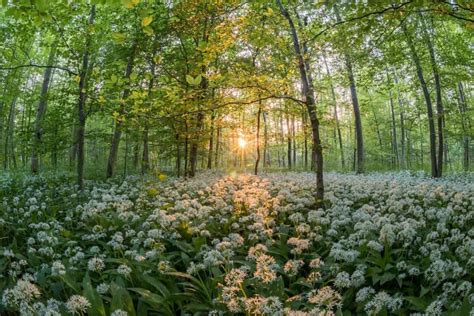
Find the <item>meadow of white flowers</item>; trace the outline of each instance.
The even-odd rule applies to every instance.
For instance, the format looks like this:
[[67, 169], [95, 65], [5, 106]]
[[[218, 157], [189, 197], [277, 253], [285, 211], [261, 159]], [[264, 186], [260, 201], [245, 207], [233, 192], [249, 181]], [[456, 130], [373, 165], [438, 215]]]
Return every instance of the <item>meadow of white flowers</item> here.
[[207, 173], [191, 180], [146, 181], [130, 177], [124, 182], [88, 182], [84, 193], [79, 193], [69, 180], [60, 176], [14, 179], [10, 177], [0, 177], [0, 315], [166, 315], [187, 314], [218, 315], [231, 314], [264, 315], [450, 315], [474, 315], [474, 187], [472, 175], [439, 180], [405, 174], [376, 174], [364, 176], [333, 174], [326, 175], [326, 199], [324, 209], [316, 208], [313, 196], [315, 185], [314, 175], [301, 173], [271, 174], [260, 177], [247, 175], [227, 176]]

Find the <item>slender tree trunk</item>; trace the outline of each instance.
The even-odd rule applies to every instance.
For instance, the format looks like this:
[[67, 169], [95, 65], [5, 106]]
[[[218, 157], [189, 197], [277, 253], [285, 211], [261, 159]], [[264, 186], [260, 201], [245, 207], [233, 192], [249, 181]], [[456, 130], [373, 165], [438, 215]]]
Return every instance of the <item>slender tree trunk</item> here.
[[293, 42], [294, 51], [298, 61], [298, 66], [301, 78], [305, 101], [305, 105], [308, 111], [312, 129], [313, 151], [313, 159], [315, 163], [316, 175], [316, 196], [317, 204], [320, 204], [324, 197], [323, 168], [323, 158], [319, 127], [319, 120], [317, 116], [315, 102], [315, 96], [313, 88], [310, 82], [309, 62], [305, 61], [305, 57], [301, 52], [299, 40], [294, 23], [289, 13], [283, 6], [281, 0], [277, 0], [282, 15], [287, 19], [290, 29]]
[[436, 58], [432, 41], [423, 17], [420, 12], [420, 18], [424, 32], [425, 38], [426, 43], [429, 51], [430, 61], [433, 73], [435, 85], [436, 99], [437, 121], [438, 150], [437, 157], [437, 172], [436, 177], [441, 177], [443, 168], [443, 156], [444, 144], [443, 133], [445, 121], [444, 116], [444, 108], [442, 100], [441, 80], [439, 75], [438, 64]]
[[293, 166], [296, 170], [296, 163], [297, 165], [296, 156], [296, 151], [297, 147], [296, 142], [296, 137], [295, 120], [295, 116], [296, 115], [292, 114], [292, 118], [291, 123], [292, 128], [293, 150]]
[[[16, 168], [16, 162], [14, 150], [14, 143], [13, 139], [14, 135], [14, 125], [16, 109], [17, 96], [14, 96], [9, 111], [7, 122], [7, 129], [5, 134], [4, 149], [4, 169], [6, 170], [8, 167], [9, 155], [15, 168]], [[9, 154], [9, 148], [11, 152]]]
[[404, 169], [406, 165], [406, 149], [405, 144], [406, 136], [405, 125], [405, 121], [404, 117], [405, 115], [404, 110], [404, 106], [400, 91], [398, 84], [398, 78], [396, 72], [394, 72], [394, 79], [397, 89], [397, 97], [400, 113], [400, 121], [401, 141], [400, 139], [401, 145], [401, 153], [400, 162], [401, 162], [400, 166], [403, 170]]
[[181, 173], [181, 158], [180, 141], [180, 137], [179, 133], [177, 133], [175, 134], [176, 146], [176, 167], [177, 177], [180, 177]]
[[200, 113], [197, 114], [196, 121], [195, 130], [195, 134], [191, 143], [189, 155], [189, 170], [188, 174], [190, 177], [194, 177], [196, 173], [197, 168], [198, 150], [198, 149], [200, 134], [202, 132], [202, 128], [204, 119], [204, 114], [200, 112]]
[[429, 128], [430, 150], [431, 169], [431, 173], [432, 177], [438, 177], [438, 173], [436, 152], [436, 137], [434, 121], [433, 110], [432, 104], [429, 92], [424, 76], [423, 71], [419, 57], [412, 39], [405, 25], [402, 22], [402, 29], [405, 35], [412, 57], [414, 63], [416, 68], [416, 72], [421, 86], [427, 109]]
[[[126, 85], [121, 98], [121, 102], [119, 110], [119, 117], [116, 119], [115, 126], [107, 163], [107, 170], [106, 177], [109, 178], [113, 176], [116, 163], [119, 145], [122, 133], [123, 121], [122, 117], [125, 113], [125, 104], [130, 93], [130, 86]], [[129, 81], [133, 69], [135, 57], [137, 49], [137, 42], [135, 42], [131, 50], [128, 60], [125, 75], [125, 80]]]
[[264, 168], [267, 168], [269, 166], [270, 162], [269, 156], [268, 139], [268, 128], [267, 119], [266, 115], [267, 115], [265, 111], [262, 111], [262, 114], [264, 126], [264, 141], [263, 160], [263, 164]]
[[259, 101], [259, 104], [257, 116], [257, 122], [256, 141], [256, 147], [257, 155], [255, 164], [254, 173], [256, 175], [258, 174], [258, 170], [260, 159], [260, 120], [262, 109], [262, 103], [263, 102]]
[[391, 114], [392, 137], [392, 145], [395, 163], [395, 164], [398, 169], [399, 164], [398, 147], [397, 136], [396, 127], [395, 116], [393, 100], [391, 91], [389, 91], [389, 99]]
[[470, 123], [466, 115], [467, 111], [467, 103], [465, 98], [464, 89], [462, 83], [458, 82], [457, 88], [458, 96], [458, 100], [459, 110], [461, 117], [461, 124], [463, 133], [462, 137], [463, 157], [463, 168], [465, 172], [469, 171], [470, 159], [470, 142], [469, 127]]
[[125, 144], [124, 161], [124, 166], [123, 177], [125, 178], [127, 175], [128, 171], [127, 166], [128, 168], [128, 161], [129, 143], [129, 134], [127, 128], [125, 131]]
[[[357, 167], [356, 172], [360, 174], [365, 171], [365, 158], [363, 137], [362, 128], [362, 123], [357, 92], [356, 84], [353, 72], [353, 67], [351, 57], [347, 51], [344, 52], [344, 57], [346, 69], [348, 75], [350, 86], [351, 97], [355, 122], [356, 145], [357, 155]], [[336, 16], [338, 23], [341, 20], [338, 12], [337, 5], [334, 6], [335, 10]]]
[[341, 131], [340, 124], [338, 116], [338, 111], [336, 97], [334, 85], [332, 81], [331, 76], [325, 55], [323, 55], [323, 58], [325, 65], [327, 75], [328, 75], [331, 93], [332, 100], [334, 111], [334, 117], [336, 125], [336, 128], [339, 146], [341, 161], [341, 166], [343, 170], [345, 167], [343, 144]]
[[[77, 151], [77, 183], [81, 191], [83, 186], [85, 155], [84, 145], [85, 143], [85, 133], [86, 117], [85, 108], [87, 97], [87, 76], [89, 68], [89, 60], [90, 48], [92, 39], [90, 34], [87, 35], [83, 56], [81, 71], [80, 70], [79, 90], [78, 113], [77, 137], [76, 141]], [[89, 18], [88, 25], [89, 26], [93, 25], [95, 16], [95, 5], [92, 5]]]
[[[39, 153], [42, 141], [43, 132], [43, 127], [42, 123], [46, 112], [47, 106], [47, 102], [49, 87], [51, 81], [52, 73], [53, 68], [46, 68], [44, 72], [42, 86], [39, 103], [38, 104], [35, 122], [35, 130], [33, 139], [33, 143], [31, 159], [31, 170], [33, 174], [37, 174], [39, 171]], [[55, 59], [57, 47], [57, 42], [53, 42], [48, 58], [47, 65], [53, 65]]]
[[209, 145], [208, 154], [207, 165], [207, 169], [211, 169], [212, 167], [212, 161], [214, 142], [214, 127], [215, 121], [214, 123], [215, 118], [215, 114], [214, 111], [211, 115], [211, 121], [210, 132]]
[[302, 113], [302, 117], [303, 133], [304, 140], [303, 147], [304, 168], [306, 171], [308, 167], [308, 151], [307, 126], [307, 113], [305, 108]]
[[184, 153], [184, 176], [187, 177], [188, 175], [188, 169], [189, 143], [189, 138], [188, 123], [186, 119], [185, 124], [185, 134]]
[[285, 142], [284, 138], [283, 121], [283, 115], [281, 111], [280, 114], [279, 118], [280, 128], [280, 136], [281, 148], [283, 149], [283, 153], [281, 154], [282, 166], [282, 167], [286, 167], [286, 161], [284, 157], [284, 146]]
[[143, 175], [147, 173], [149, 169], [149, 128], [147, 119], [145, 119], [145, 125], [143, 133], [143, 148], [142, 157], [141, 168], [141, 172]]
[[[378, 119], [376, 114], [375, 109], [372, 109], [373, 117], [374, 115], [374, 120], [377, 136], [378, 143], [381, 151], [383, 151], [383, 146], [381, 134], [380, 130], [379, 125]], [[355, 150], [357, 150], [356, 147]]]
[[287, 136], [287, 153], [288, 165], [288, 169], [291, 170], [292, 168], [292, 144], [291, 129], [288, 111], [286, 114], [286, 118]]
[[216, 132], [216, 143], [214, 157], [214, 165], [216, 169], [219, 167], [219, 156], [220, 144], [221, 126], [218, 125]]
[[[149, 169], [149, 160], [150, 162], [149, 155], [149, 125], [148, 118], [145, 117], [143, 136], [143, 145], [142, 162], [141, 167], [142, 165], [142, 171], [141, 169], [142, 174], [146, 174]], [[153, 46], [152, 54], [151, 59], [151, 67], [150, 71], [151, 77], [149, 81], [148, 88], [148, 98], [151, 99], [152, 97], [154, 84], [156, 67], [156, 63], [154, 58], [156, 55], [158, 48], [158, 43], [156, 39], [155, 40]]]

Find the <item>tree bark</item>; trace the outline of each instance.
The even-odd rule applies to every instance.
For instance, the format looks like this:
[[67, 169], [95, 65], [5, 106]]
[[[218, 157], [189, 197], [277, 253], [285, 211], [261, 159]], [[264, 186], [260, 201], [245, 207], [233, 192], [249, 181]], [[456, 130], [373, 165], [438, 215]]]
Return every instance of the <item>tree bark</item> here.
[[387, 80], [389, 88], [389, 100], [391, 116], [392, 137], [392, 145], [394, 157], [395, 165], [398, 169], [399, 165], [399, 160], [398, 144], [397, 137], [396, 124], [394, 106], [389, 76], [387, 71]]
[[316, 198], [318, 206], [322, 202], [324, 195], [323, 168], [323, 160], [322, 149], [319, 130], [319, 120], [317, 116], [315, 102], [315, 96], [313, 88], [310, 84], [310, 73], [308, 73], [309, 67], [309, 62], [305, 61], [305, 57], [301, 52], [299, 40], [294, 23], [289, 13], [282, 4], [281, 0], [277, 0], [281, 12], [288, 22], [290, 28], [294, 51], [297, 59], [303, 90], [305, 105], [307, 109], [312, 129], [313, 153], [313, 158], [315, 163], [316, 175]]
[[444, 154], [443, 152], [445, 144], [444, 143], [444, 124], [445, 126], [444, 108], [442, 100], [442, 93], [441, 82], [439, 74], [438, 66], [434, 50], [434, 47], [432, 42], [425, 22], [423, 17], [420, 12], [420, 19], [422, 23], [423, 31], [428, 50], [429, 51], [430, 61], [433, 73], [435, 85], [436, 99], [437, 123], [438, 148], [437, 159], [437, 172], [436, 177], [441, 177], [443, 168], [443, 158]]
[[[85, 152], [84, 148], [85, 138], [85, 133], [86, 117], [85, 108], [87, 97], [87, 75], [89, 68], [89, 57], [92, 39], [92, 34], [87, 34], [80, 73], [79, 88], [78, 113], [78, 123], [76, 133], [77, 138], [76, 142], [77, 150], [77, 183], [81, 191], [83, 189], [84, 181], [84, 174]], [[89, 18], [88, 25], [89, 26], [93, 25], [95, 16], [95, 5], [92, 5]]]
[[404, 106], [399, 87], [397, 74], [394, 71], [394, 81], [397, 88], [397, 98], [400, 112], [399, 117], [400, 115], [400, 129], [401, 135], [400, 133], [401, 138], [400, 141], [401, 149], [400, 166], [403, 170], [404, 169], [406, 165], [406, 149], [405, 142], [406, 138], [405, 123], [404, 115], [405, 116], [404, 110]]
[[287, 136], [287, 153], [288, 165], [288, 169], [291, 170], [292, 168], [292, 145], [291, 128], [289, 118], [288, 110], [287, 109], [286, 118]]
[[[344, 56], [345, 64], [348, 75], [350, 86], [351, 97], [355, 122], [356, 145], [357, 155], [357, 166], [356, 173], [360, 174], [365, 171], [365, 157], [363, 136], [362, 127], [362, 123], [359, 104], [356, 84], [353, 72], [353, 67], [351, 57], [347, 51], [345, 51]], [[337, 22], [341, 21], [338, 10], [337, 5], [334, 5], [336, 16]]]
[[[116, 119], [115, 126], [107, 163], [107, 170], [106, 177], [109, 178], [113, 176], [118, 152], [119, 145], [122, 133], [123, 121], [122, 117], [125, 113], [125, 103], [130, 93], [130, 86], [126, 85], [122, 94], [120, 107], [119, 112], [119, 117]], [[128, 60], [126, 69], [125, 76], [126, 81], [129, 81], [133, 69], [135, 57], [137, 49], [137, 42], [135, 42], [131, 50]]]
[[268, 144], [268, 132], [267, 115], [265, 111], [262, 111], [262, 114], [264, 126], [264, 139], [263, 164], [264, 168], [268, 167], [270, 164], [270, 154]]
[[330, 86], [332, 100], [334, 111], [334, 117], [336, 125], [336, 128], [339, 146], [341, 161], [341, 166], [343, 170], [345, 167], [343, 144], [341, 131], [340, 124], [338, 116], [338, 111], [336, 97], [334, 85], [331, 78], [331, 74], [329, 69], [325, 55], [323, 55], [323, 59], [325, 64], [326, 72], [329, 78], [329, 82]]
[[7, 122], [7, 130], [5, 134], [4, 153], [4, 169], [6, 170], [8, 167], [9, 155], [14, 167], [16, 169], [16, 161], [14, 149], [14, 139], [13, 141], [14, 133], [14, 127], [16, 108], [17, 96], [14, 96], [9, 111]]
[[217, 127], [216, 134], [216, 143], [214, 157], [214, 165], [216, 169], [219, 167], [219, 156], [220, 144], [221, 126], [218, 125]]
[[297, 165], [296, 158], [296, 137], [295, 120], [295, 116], [296, 115], [292, 114], [291, 127], [292, 125], [292, 137], [293, 143], [292, 147], [293, 151], [293, 166], [296, 170], [296, 163]]
[[215, 121], [214, 123], [215, 118], [215, 114], [214, 111], [211, 115], [211, 119], [210, 134], [208, 151], [207, 168], [208, 169], [212, 169], [212, 161], [214, 142], [214, 127]]
[[260, 120], [262, 109], [262, 103], [263, 102], [259, 101], [259, 105], [257, 115], [257, 122], [256, 141], [256, 149], [257, 155], [255, 164], [254, 173], [256, 175], [258, 174], [258, 170], [260, 159]]
[[[51, 81], [52, 73], [53, 68], [46, 68], [44, 72], [41, 92], [40, 97], [38, 104], [35, 122], [35, 130], [33, 139], [33, 143], [31, 159], [31, 170], [33, 174], [37, 174], [39, 171], [39, 153], [42, 141], [43, 132], [43, 127], [42, 123], [46, 112], [47, 106], [47, 102], [49, 87]], [[54, 42], [51, 47], [47, 63], [47, 65], [53, 65], [56, 55], [57, 46], [57, 42]]]
[[431, 169], [431, 173], [432, 177], [438, 177], [438, 169], [436, 153], [436, 137], [432, 104], [429, 92], [424, 76], [423, 71], [419, 57], [412, 39], [405, 25], [402, 22], [402, 29], [405, 35], [412, 57], [414, 63], [416, 68], [416, 72], [421, 86], [427, 109], [429, 128], [430, 150]]
[[467, 103], [465, 98], [464, 89], [462, 83], [458, 82], [457, 86], [458, 96], [458, 101], [459, 109], [461, 116], [461, 123], [463, 134], [462, 140], [463, 154], [463, 168], [465, 172], [469, 171], [470, 159], [470, 138], [469, 131], [470, 123], [466, 115], [467, 111]]

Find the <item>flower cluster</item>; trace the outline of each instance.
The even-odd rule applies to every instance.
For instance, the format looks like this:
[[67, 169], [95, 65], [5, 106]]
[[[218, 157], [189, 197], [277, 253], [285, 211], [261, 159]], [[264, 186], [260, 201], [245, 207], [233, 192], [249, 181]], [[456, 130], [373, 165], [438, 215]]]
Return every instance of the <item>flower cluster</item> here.
[[0, 245], [0, 314], [15, 312], [26, 315], [100, 314], [129, 315], [139, 309], [144, 313], [197, 313], [205, 310], [211, 315], [230, 313], [265, 315], [404, 314], [425, 313], [431, 315], [470, 313], [474, 302], [474, 192], [472, 175], [433, 180], [424, 176], [405, 173], [360, 175], [326, 174], [326, 199], [321, 205], [315, 202], [315, 176], [309, 173], [270, 174], [259, 177], [247, 175], [227, 176], [216, 173], [207, 173], [192, 179], [169, 179], [161, 181], [131, 177], [120, 183], [87, 181], [81, 194], [66, 176], [30, 177], [22, 179], [0, 178], [0, 186], [9, 188], [0, 192]]

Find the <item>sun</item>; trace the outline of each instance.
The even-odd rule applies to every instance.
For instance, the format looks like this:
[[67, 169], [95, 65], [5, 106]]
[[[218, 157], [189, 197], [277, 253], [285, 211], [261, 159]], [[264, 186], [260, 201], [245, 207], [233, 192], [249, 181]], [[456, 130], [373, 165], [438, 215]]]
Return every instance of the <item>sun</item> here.
[[238, 144], [241, 149], [242, 147], [242, 149], [246, 147], [247, 143], [247, 142], [244, 138], [240, 137], [238, 140]]

